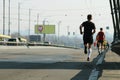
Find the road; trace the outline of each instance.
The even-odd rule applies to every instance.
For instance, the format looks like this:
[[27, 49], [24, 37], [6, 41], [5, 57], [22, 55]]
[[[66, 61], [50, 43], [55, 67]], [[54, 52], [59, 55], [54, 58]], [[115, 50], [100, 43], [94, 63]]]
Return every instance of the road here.
[[[88, 56], [83, 53], [83, 49], [72, 49], [68, 48], [52, 47], [46, 46], [32, 47], [28, 48], [24, 46], [22, 47], [15, 47], [7, 46], [9, 47], [4, 46], [0, 47], [0, 80], [88, 80], [89, 76], [90, 75], [93, 68], [94, 68], [95, 62], [94, 64], [94, 59], [98, 54], [96, 50], [93, 50], [93, 53], [90, 61], [89, 62], [86, 60]], [[102, 67], [103, 71], [102, 74], [99, 79], [100, 80], [118, 80], [120, 73], [120, 65], [119, 60], [120, 62], [119, 56], [115, 55], [117, 54], [112, 54], [114, 52], [109, 51], [107, 55], [108, 57], [105, 58], [106, 60]], [[113, 59], [113, 55], [114, 55], [117, 60]], [[107, 65], [109, 65], [109, 67], [104, 67]], [[109, 79], [109, 77], [113, 77], [111, 78]], [[114, 63], [115, 67], [113, 65]], [[117, 73], [114, 72], [117, 71]], [[115, 62], [116, 61], [118, 62]], [[112, 73], [113, 72], [115, 73]]]

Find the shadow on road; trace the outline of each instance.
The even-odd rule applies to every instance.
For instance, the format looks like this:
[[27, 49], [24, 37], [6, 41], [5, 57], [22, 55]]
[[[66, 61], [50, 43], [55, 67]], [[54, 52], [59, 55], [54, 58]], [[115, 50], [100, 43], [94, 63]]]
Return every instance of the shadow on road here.
[[58, 70], [63, 69], [78, 70], [79, 70], [81, 71], [70, 80], [77, 80], [78, 78], [83, 80], [87, 80], [89, 77], [90, 73], [94, 66], [94, 62], [93, 61], [91, 62], [63, 62], [49, 63], [43, 63], [35, 62], [37, 63], [33, 62], [20, 62], [6, 61], [0, 61], [0, 69], [52, 69], [50, 70], [55, 69], [60, 69]]
[[112, 43], [111, 50], [120, 56], [120, 42], [116, 42], [118, 43]]
[[[42, 63], [36, 62], [38, 63], [30, 62], [20, 62], [4, 61], [0, 61], [0, 69], [60, 69], [58, 70], [63, 69], [79, 70], [81, 71], [72, 78], [70, 79], [73, 80], [80, 80], [78, 79], [84, 80], [88, 80], [89, 76], [91, 72], [95, 66], [95, 64], [97, 60], [97, 58], [94, 58], [92, 62], [65, 62], [49, 63]], [[120, 70], [120, 62], [105, 62], [101, 65], [102, 71], [103, 69], [106, 70], [104, 69], [109, 70]]]
[[64, 62], [50, 63], [34, 63], [20, 62], [11, 62], [7, 61], [9, 62], [0, 62], [0, 69], [52, 69], [50, 70], [55, 69], [60, 69], [58, 70], [63, 69], [67, 70], [65, 69], [75, 70], [81, 70], [78, 74], [71, 79], [72, 80], [79, 80], [77, 79], [87, 80], [89, 77], [90, 73], [93, 68], [93, 66], [94, 66], [92, 62]]
[[90, 62], [63, 62], [49, 63], [40, 63], [38, 62], [39, 63], [32, 62], [34, 63], [30, 62], [12, 62], [6, 61], [8, 62], [4, 61], [0, 61], [0, 69], [86, 69], [94, 67], [92, 66], [94, 65]]

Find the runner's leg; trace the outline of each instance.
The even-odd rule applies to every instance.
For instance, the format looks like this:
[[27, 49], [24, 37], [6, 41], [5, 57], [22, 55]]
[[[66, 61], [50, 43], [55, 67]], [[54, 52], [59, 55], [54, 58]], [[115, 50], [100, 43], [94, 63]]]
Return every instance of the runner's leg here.
[[101, 53], [103, 50], [103, 40], [101, 40]]
[[88, 43], [84, 44], [84, 53], [87, 54], [87, 44]]
[[84, 43], [84, 53], [87, 54], [87, 41], [86, 37], [83, 37]]
[[97, 47], [99, 53], [99, 48], [100, 44], [101, 43], [97, 42]]
[[87, 61], [89, 61], [92, 53], [92, 47], [91, 49], [92, 44], [90, 42], [88, 45], [88, 56]]

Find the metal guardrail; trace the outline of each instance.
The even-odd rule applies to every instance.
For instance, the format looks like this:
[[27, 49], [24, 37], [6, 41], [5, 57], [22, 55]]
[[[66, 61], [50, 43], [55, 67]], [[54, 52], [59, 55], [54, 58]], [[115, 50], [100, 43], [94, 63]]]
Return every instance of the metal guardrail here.
[[17, 46], [26, 45], [28, 43], [24, 42], [10, 42], [0, 41], [0, 45], [4, 45], [13, 46]]
[[23, 42], [12, 42], [0, 41], [0, 45], [11, 46], [28, 46], [26, 47], [33, 46], [47, 46], [60, 47], [68, 48], [79, 49], [81, 47], [68, 46], [58, 44], [54, 44], [42, 43], [37, 43]]

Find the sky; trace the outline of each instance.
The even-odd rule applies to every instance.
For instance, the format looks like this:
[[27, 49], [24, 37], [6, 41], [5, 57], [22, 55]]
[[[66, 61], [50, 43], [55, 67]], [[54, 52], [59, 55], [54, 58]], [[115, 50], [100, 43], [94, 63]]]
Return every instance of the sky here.
[[[87, 20], [86, 17], [88, 14], [92, 14], [93, 16], [93, 20], [92, 20], [95, 24], [97, 30], [98, 32], [100, 27], [102, 27], [104, 30], [105, 31], [111, 35], [113, 34], [113, 27], [111, 13], [110, 9], [109, 0], [10, 0], [11, 1], [10, 4], [10, 30], [11, 34], [18, 31], [18, 5], [20, 2], [20, 34], [23, 35], [28, 35], [29, 25], [29, 8], [30, 10], [30, 15], [31, 13], [30, 20], [30, 35], [35, 34], [34, 31], [34, 27], [37, 23], [39, 24], [43, 24], [43, 21], [45, 21], [45, 24], [52, 24], [56, 25], [56, 36], [58, 33], [58, 24], [60, 27], [59, 31], [59, 35], [67, 35], [67, 32], [73, 33], [74, 31], [76, 35], [79, 35], [79, 27], [82, 22]], [[5, 0], [5, 34], [8, 34], [8, 2], [9, 0]], [[0, 0], [0, 34], [4, 33], [3, 32], [3, 0]], [[106, 26], [107, 28], [109, 25], [109, 30], [106, 30]], [[39, 14], [39, 18], [38, 16]]]

